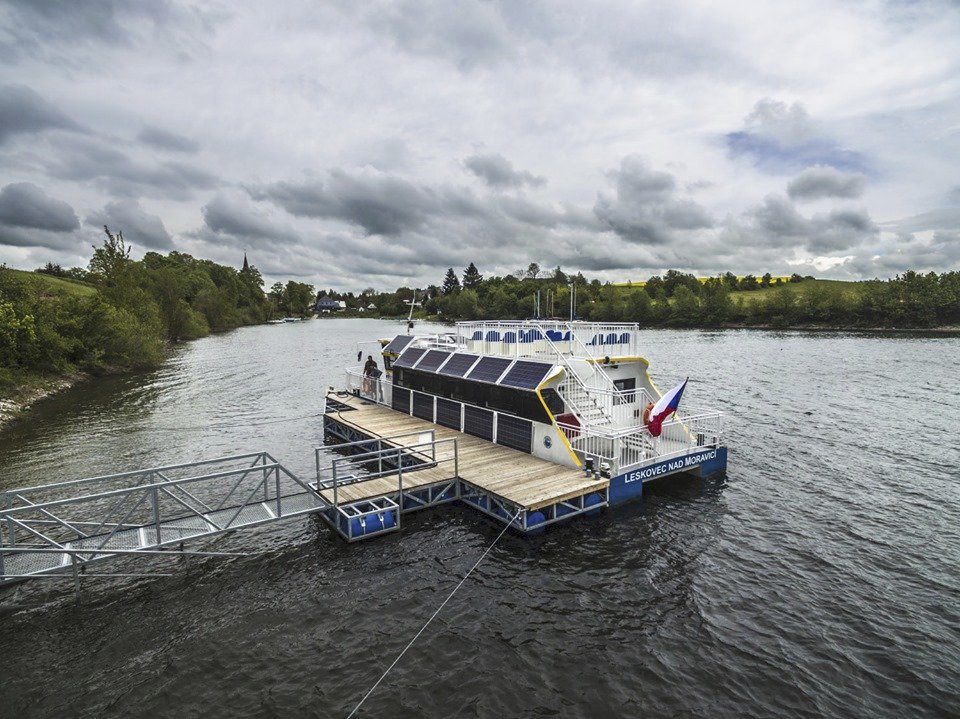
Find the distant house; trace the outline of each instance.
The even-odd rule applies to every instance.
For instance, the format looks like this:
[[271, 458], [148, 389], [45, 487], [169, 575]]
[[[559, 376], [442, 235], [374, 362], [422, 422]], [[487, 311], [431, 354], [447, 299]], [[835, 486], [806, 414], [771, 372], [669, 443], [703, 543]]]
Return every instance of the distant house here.
[[327, 298], [318, 299], [314, 307], [315, 311], [325, 313], [341, 311], [341, 310], [346, 309], [346, 302], [334, 300]]
[[372, 302], [365, 308], [368, 310], [372, 311], [376, 311], [377, 309], [376, 305]]

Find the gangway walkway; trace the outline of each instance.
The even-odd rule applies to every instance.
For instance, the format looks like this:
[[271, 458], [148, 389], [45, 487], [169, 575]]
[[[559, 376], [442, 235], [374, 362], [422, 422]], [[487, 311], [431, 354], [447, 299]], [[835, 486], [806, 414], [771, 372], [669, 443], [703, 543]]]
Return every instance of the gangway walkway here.
[[267, 453], [259, 452], [19, 489], [0, 493], [0, 583], [44, 576], [75, 576], [88, 564], [140, 553], [153, 556], [165, 548], [181, 548], [184, 543], [202, 540], [239, 529], [322, 511], [331, 504]]

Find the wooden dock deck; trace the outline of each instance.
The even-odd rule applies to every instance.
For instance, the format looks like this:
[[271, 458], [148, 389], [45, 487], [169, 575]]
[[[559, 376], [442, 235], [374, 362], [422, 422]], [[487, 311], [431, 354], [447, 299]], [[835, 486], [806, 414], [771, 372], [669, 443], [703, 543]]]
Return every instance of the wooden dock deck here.
[[[458, 474], [460, 479], [528, 510], [536, 510], [562, 501], [607, 488], [610, 480], [587, 477], [583, 471], [564, 467], [509, 448], [380, 406], [359, 397], [330, 394], [330, 399], [350, 407], [348, 411], [328, 410], [326, 414], [360, 434], [370, 437], [389, 437], [397, 434], [434, 431], [436, 440], [457, 438]], [[404, 490], [455, 478], [452, 460], [453, 442], [437, 445], [437, 466], [403, 472]], [[338, 487], [338, 502], [342, 503], [389, 494], [396, 491], [398, 484], [396, 474]], [[388, 442], [397, 446], [416, 446], [419, 441], [416, 434]], [[322, 492], [327, 501], [333, 501], [331, 489]]]

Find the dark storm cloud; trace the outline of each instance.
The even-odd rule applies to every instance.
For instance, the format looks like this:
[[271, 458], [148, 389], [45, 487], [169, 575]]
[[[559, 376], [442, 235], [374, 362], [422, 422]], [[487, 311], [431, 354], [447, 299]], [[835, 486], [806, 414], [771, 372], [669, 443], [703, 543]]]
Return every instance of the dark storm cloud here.
[[825, 166], [815, 166], [806, 169], [789, 183], [787, 187], [787, 194], [792, 199], [800, 201], [822, 199], [832, 197], [849, 199], [861, 197], [864, 189], [865, 177], [860, 174], [842, 172], [833, 167]]
[[0, 192], [0, 223], [4, 226], [44, 230], [61, 233], [71, 232], [79, 228], [79, 221], [72, 207], [65, 202], [50, 197], [40, 188], [30, 183], [16, 183], [5, 186]]
[[218, 179], [209, 173], [194, 166], [180, 161], [153, 162], [136, 159], [116, 146], [96, 138], [81, 138], [74, 141], [57, 143], [55, 158], [47, 161], [47, 169], [50, 174], [60, 179], [95, 183], [118, 196], [135, 196], [143, 195], [184, 200], [191, 199], [195, 190], [215, 188], [219, 183]]
[[743, 157], [751, 161], [758, 169], [773, 173], [793, 172], [812, 166], [827, 166], [846, 171], [865, 172], [868, 164], [866, 158], [860, 153], [840, 147], [833, 139], [823, 136], [820, 130], [800, 103], [790, 105], [764, 97], [755, 106], [752, 112], [745, 118], [745, 129], [726, 134], [724, 140], [729, 154], [734, 158]]
[[101, 211], [93, 213], [86, 218], [86, 224], [97, 227], [109, 226], [113, 231], [123, 231], [125, 239], [134, 245], [144, 248], [158, 250], [174, 250], [174, 244], [160, 217], [145, 212], [136, 199], [124, 199], [108, 203]]
[[30, 134], [52, 129], [80, 131], [81, 127], [64, 113], [49, 103], [31, 89], [22, 85], [0, 86], [0, 144], [17, 134]]
[[663, 244], [669, 242], [678, 230], [706, 229], [713, 226], [713, 221], [704, 209], [691, 200], [676, 197], [676, 180], [672, 174], [651, 169], [641, 157], [630, 156], [623, 159], [619, 170], [609, 174], [616, 182], [616, 197], [611, 197], [601, 194], [594, 205], [594, 213], [597, 218], [625, 240], [641, 244]]
[[197, 142], [186, 137], [151, 126], [145, 126], [137, 136], [138, 141], [158, 149], [166, 151], [194, 154], [198, 152], [200, 146]]
[[465, 167], [492, 188], [518, 188], [528, 185], [534, 187], [546, 185], [546, 178], [534, 175], [528, 171], [516, 170], [510, 161], [502, 155], [497, 153], [472, 155], [464, 160]]

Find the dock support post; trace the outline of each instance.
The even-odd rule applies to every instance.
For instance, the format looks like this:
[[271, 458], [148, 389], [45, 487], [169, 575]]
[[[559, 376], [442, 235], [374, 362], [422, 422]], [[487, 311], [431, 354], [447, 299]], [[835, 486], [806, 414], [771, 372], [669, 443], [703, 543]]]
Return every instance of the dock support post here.
[[336, 520], [338, 513], [338, 498], [337, 487], [338, 483], [337, 474], [337, 460], [334, 458], [332, 466], [333, 495], [334, 503], [334, 515]]
[[152, 491], [153, 519], [154, 520], [157, 546], [160, 546], [162, 538], [160, 522], [159, 501], [158, 491], [156, 487]]
[[[277, 507], [277, 516], [282, 518], [281, 492], [280, 483], [280, 472], [278, 466], [275, 470], [276, 501]], [[266, 481], [264, 481], [264, 489], [266, 495]]]
[[74, 584], [76, 599], [79, 604], [81, 597], [81, 589], [80, 580], [77, 563], [77, 554], [71, 554], [72, 568], [72, 572], [74, 580]]

